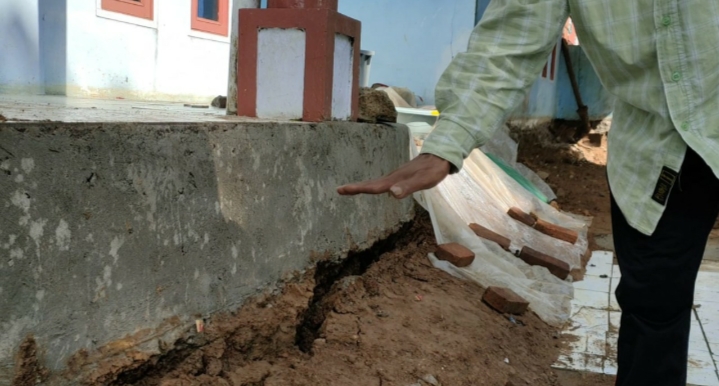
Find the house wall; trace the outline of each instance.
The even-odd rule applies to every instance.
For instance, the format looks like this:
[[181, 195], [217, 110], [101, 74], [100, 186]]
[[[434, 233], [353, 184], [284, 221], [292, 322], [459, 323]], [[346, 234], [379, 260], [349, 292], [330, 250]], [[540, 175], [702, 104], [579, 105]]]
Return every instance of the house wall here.
[[[580, 46], [570, 46], [569, 50], [572, 63], [580, 87], [580, 91], [584, 104], [588, 106], [589, 115], [591, 120], [601, 120], [611, 115], [614, 104], [614, 98], [602, 85], [588, 58]], [[561, 59], [559, 70], [557, 104], [557, 110], [555, 116], [558, 119], [571, 120], [578, 120], [577, 105], [566, 69], [565, 61]]]
[[[44, 0], [19, 2], [8, 0], [0, 0], [0, 52], [4, 62], [0, 70], [0, 93], [43, 93], [85, 97], [96, 97], [198, 102], [208, 103], [214, 96], [226, 94], [230, 51], [230, 38], [191, 31], [191, 0], [155, 0], [155, 18], [152, 22], [100, 10], [100, 0]], [[256, 6], [255, 0], [235, 0], [234, 9], [242, 5]], [[235, 12], [231, 12], [229, 21], [232, 26]]]
[[39, 3], [30, 1], [0, 0], [0, 56], [2, 65], [0, 65], [0, 93], [13, 93], [30, 94], [42, 92], [43, 78], [40, 62], [40, 32]]
[[[558, 40], [557, 48], [554, 54], [554, 59], [550, 56], [548, 63], [555, 59], [556, 72], [553, 80], [540, 76], [532, 87], [524, 102], [511, 117], [515, 119], [529, 119], [543, 121], [555, 119], [578, 120], [577, 105], [569, 78], [565, 61], [560, 49], [561, 40]], [[584, 104], [588, 106], [590, 119], [599, 120], [611, 115], [614, 99], [603, 87], [598, 76], [580, 46], [569, 46], [569, 52]], [[476, 13], [476, 20], [478, 23], [491, 0], [477, 0]]]
[[123, 97], [133, 99], [158, 100], [194, 100], [208, 102], [216, 95], [224, 95], [227, 82], [226, 66], [229, 61], [229, 38], [194, 32], [190, 29], [191, 15], [191, 0], [155, 0], [155, 22], [151, 24], [140, 24], [112, 19], [112, 15], [99, 11], [99, 1], [77, 0], [68, 0], [68, 20], [84, 22], [70, 22], [68, 30], [68, 57], [67, 94], [73, 96]]

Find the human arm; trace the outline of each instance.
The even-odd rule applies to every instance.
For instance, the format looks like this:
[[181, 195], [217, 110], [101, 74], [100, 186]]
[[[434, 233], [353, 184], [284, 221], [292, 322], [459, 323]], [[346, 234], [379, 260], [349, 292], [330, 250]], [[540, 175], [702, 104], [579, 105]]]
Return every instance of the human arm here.
[[[463, 161], [473, 149], [487, 142], [493, 134], [506, 120], [524, 98], [528, 89], [536, 78], [555, 44], [568, 14], [567, 0], [492, 0], [481, 21], [472, 33], [467, 52], [456, 56], [441, 77], [436, 88], [436, 104], [441, 113], [436, 128], [423, 144], [422, 154], [393, 173], [376, 180], [346, 185], [337, 189], [342, 195], [391, 193], [398, 198], [403, 198], [417, 191], [435, 186], [445, 178], [452, 170], [457, 171], [461, 169]], [[393, 190], [402, 191], [398, 195]]]

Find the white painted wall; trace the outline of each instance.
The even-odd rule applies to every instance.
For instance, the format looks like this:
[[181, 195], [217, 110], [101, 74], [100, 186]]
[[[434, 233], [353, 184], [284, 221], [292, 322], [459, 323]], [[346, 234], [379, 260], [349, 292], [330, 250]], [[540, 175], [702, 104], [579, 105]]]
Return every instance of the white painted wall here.
[[99, 0], [68, 0], [68, 59], [67, 94], [81, 96], [118, 97], [151, 100], [194, 100], [208, 102], [215, 96], [224, 95], [227, 82], [226, 66], [229, 59], [229, 39], [193, 32], [190, 27], [191, 17], [191, 0], [155, 0], [155, 22], [150, 24], [145, 21], [130, 22], [113, 19], [105, 11], [98, 14]]
[[34, 94], [41, 93], [43, 88], [43, 78], [40, 63], [40, 57], [39, 8], [38, 3], [34, 1], [0, 0], [0, 93], [9, 93]]
[[[155, 0], [155, 18], [153, 22], [102, 11], [99, 0], [0, 0], [0, 55], [2, 62], [0, 69], [0, 92], [12, 93], [19, 89], [37, 93], [65, 94], [70, 96], [138, 99], [149, 100], [172, 100], [208, 103], [216, 95], [226, 95], [231, 38], [191, 31], [191, 0]], [[230, 13], [230, 26], [235, 18], [235, 12]], [[249, 0], [234, 0], [244, 5]]]
[[292, 29], [269, 28], [260, 30], [258, 34], [257, 81], [256, 111], [258, 118], [279, 119], [301, 119], [303, 115], [306, 47], [306, 35], [304, 30]]
[[338, 120], [349, 120], [351, 116], [352, 87], [353, 83], [353, 43], [350, 37], [339, 34], [335, 34], [335, 47], [333, 67], [333, 83], [332, 106], [332, 118]]

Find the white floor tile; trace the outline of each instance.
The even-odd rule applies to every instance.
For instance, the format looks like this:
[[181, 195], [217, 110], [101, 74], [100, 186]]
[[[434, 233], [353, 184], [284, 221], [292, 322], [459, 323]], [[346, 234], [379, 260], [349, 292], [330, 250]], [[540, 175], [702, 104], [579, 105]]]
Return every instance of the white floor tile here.
[[687, 383], [698, 386], [719, 386], [719, 379], [715, 370], [713, 369], [701, 369], [690, 367], [689, 366], [688, 373]]
[[595, 373], [603, 373], [604, 361], [604, 357], [594, 355], [578, 353], [574, 353], [569, 355], [561, 355], [557, 361], [552, 366], [553, 368], [571, 370]]
[[700, 271], [698, 274], [696, 284], [697, 289], [702, 288], [707, 288], [715, 290], [719, 289], [719, 273], [715, 272], [704, 272]]
[[719, 282], [711, 287], [707, 286], [701, 286], [697, 283], [694, 294], [694, 299], [695, 303], [702, 302], [706, 302], [713, 303], [714, 309], [719, 309]]
[[621, 311], [621, 309], [614, 293], [615, 292], [611, 292], [609, 298], [610, 298], [609, 305], [609, 310], [612, 311]]
[[604, 276], [611, 277], [612, 273], [613, 259], [613, 252], [595, 251], [588, 262], [586, 268], [586, 275], [591, 276]]
[[[719, 355], [715, 355], [717, 354], [713, 355], [712, 356], [713, 361], [714, 359], [714, 363], [715, 367], [719, 369]], [[719, 374], [718, 375], [719, 377]]]
[[606, 359], [602, 356], [599, 356], [587, 354], [585, 356], [586, 363], [585, 361], [585, 367], [586, 371], [594, 373], [603, 373], [604, 359]]
[[609, 332], [606, 339], [607, 343], [607, 350], [606, 348], [607, 354], [607, 358], [611, 358], [616, 359], [617, 355], [618, 335], [618, 333], [610, 332]]
[[562, 354], [569, 355], [573, 353], [579, 353], [602, 356], [606, 356], [606, 332], [596, 331], [583, 331], [583, 333], [578, 334], [566, 333], [561, 335], [564, 342], [567, 342], [567, 347], [561, 350]]
[[615, 311], [610, 311], [609, 314], [610, 331], [614, 332], [618, 332], [620, 327], [621, 317], [621, 312]]
[[609, 294], [606, 292], [591, 291], [578, 289], [574, 291], [573, 307], [587, 307], [597, 309], [601, 309], [606, 311], [609, 306]]
[[[575, 297], [572, 302], [574, 313], [563, 334], [572, 340], [564, 350], [554, 367], [566, 369], [615, 375], [617, 371], [616, 356], [618, 332], [620, 327], [621, 313], [614, 292], [621, 276], [618, 266], [612, 265], [613, 255], [609, 252], [595, 252], [590, 260], [584, 281], [575, 283]], [[716, 368], [719, 363], [719, 262], [704, 262], [698, 276], [695, 297], [696, 311], [692, 314], [688, 368], [688, 384], [700, 386], [719, 386], [719, 375]], [[600, 276], [607, 275], [606, 279]]]
[[573, 315], [564, 331], [566, 333], [578, 336], [587, 336], [590, 332], [599, 333], [604, 333], [608, 331], [609, 327], [609, 316], [607, 311], [589, 308], [581, 308], [578, 312]]
[[581, 353], [571, 353], [569, 354], [560, 355], [560, 356], [556, 362], [552, 366], [553, 368], [571, 370], [576, 370], [580, 371], [584, 370], [585, 366], [585, 354]]
[[705, 326], [704, 331], [705, 336], [708, 343], [713, 344], [719, 344], [719, 331], [715, 328], [717, 327], [708, 327], [707, 325], [703, 325]]
[[585, 353], [587, 354], [596, 355], [604, 357], [608, 354], [606, 349], [607, 343], [606, 338], [607, 340], [606, 332], [600, 333], [594, 332], [596, 333], [589, 333], [587, 336], [587, 347]]
[[561, 348], [561, 353], [567, 355], [574, 353], [585, 353], [587, 349], [587, 340], [585, 334], [568, 333], [564, 332], [561, 336], [562, 341], [566, 343], [566, 347]]
[[594, 251], [589, 261], [589, 262], [598, 265], [613, 265], [614, 256], [613, 252], [607, 251]]
[[698, 315], [698, 319], [702, 324], [706, 330], [715, 330], [719, 329], [719, 307], [716, 306], [716, 303], [700, 303], [694, 302], [698, 306], [696, 309], [696, 314]]
[[705, 347], [704, 351], [696, 349], [692, 350], [691, 347], [689, 351], [688, 367], [692, 367], [700, 369], [714, 369], [714, 364], [713, 359], [710, 353], [709, 353]]
[[598, 276], [585, 276], [584, 280], [572, 283], [576, 291], [576, 289], [588, 290], [607, 293], [609, 292], [610, 288], [611, 281], [609, 277], [605, 278], [602, 278]]
[[605, 358], [603, 369], [603, 373], [609, 375], [615, 375], [617, 374], [617, 370], [618, 364], [617, 366], [616, 358], [612, 358], [606, 357], [608, 358]]
[[[700, 343], [706, 345], [706, 340], [704, 334], [701, 327], [699, 323], [695, 321], [692, 321], [691, 325], [689, 341], [690, 341], [690, 345]], [[697, 345], [696, 347], [701, 347]]]

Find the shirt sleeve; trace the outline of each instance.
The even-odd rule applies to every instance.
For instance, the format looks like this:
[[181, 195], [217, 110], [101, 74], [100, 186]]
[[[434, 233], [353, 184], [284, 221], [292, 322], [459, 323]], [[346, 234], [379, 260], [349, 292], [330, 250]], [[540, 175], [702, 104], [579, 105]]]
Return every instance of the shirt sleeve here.
[[492, 0], [480, 22], [471, 35], [467, 52], [456, 56], [441, 77], [436, 88], [435, 100], [440, 114], [436, 128], [423, 144], [422, 153], [435, 155], [447, 160], [454, 166], [453, 171], [460, 170], [464, 160], [472, 150], [486, 143], [523, 100], [529, 88], [538, 76], [558, 38], [569, 12], [566, 0]]

